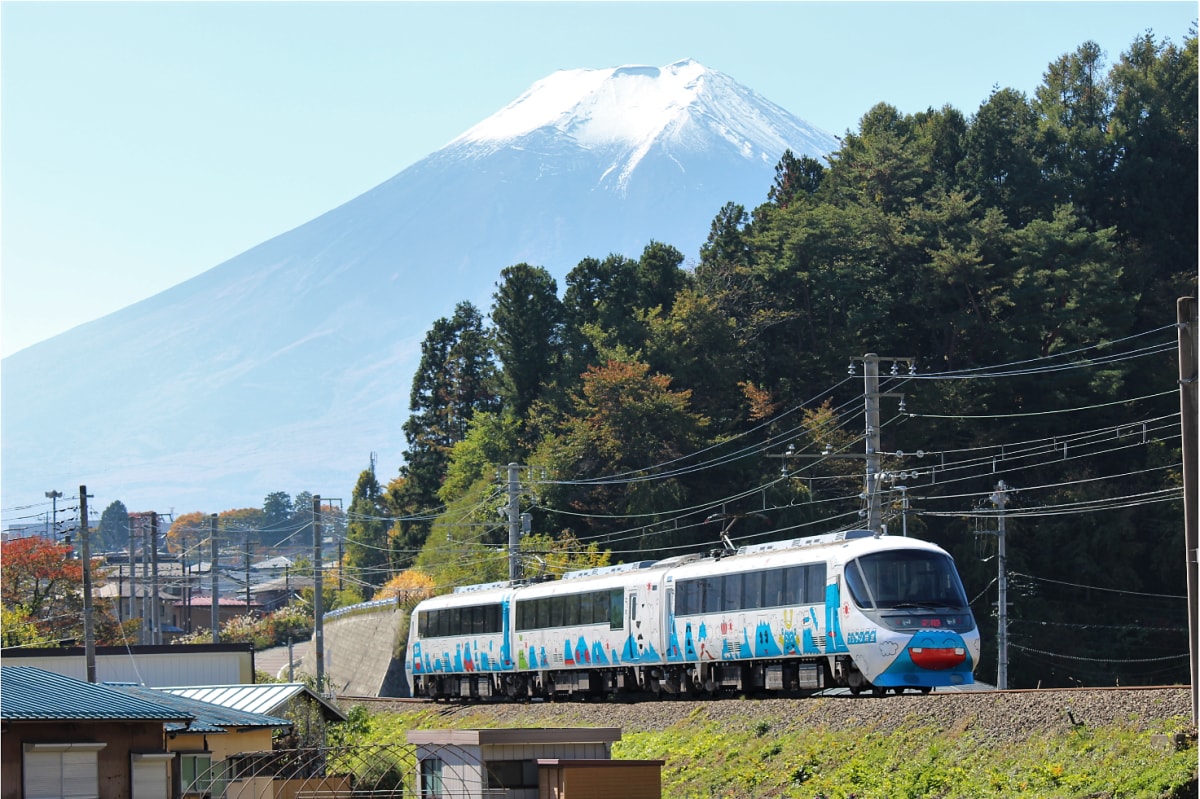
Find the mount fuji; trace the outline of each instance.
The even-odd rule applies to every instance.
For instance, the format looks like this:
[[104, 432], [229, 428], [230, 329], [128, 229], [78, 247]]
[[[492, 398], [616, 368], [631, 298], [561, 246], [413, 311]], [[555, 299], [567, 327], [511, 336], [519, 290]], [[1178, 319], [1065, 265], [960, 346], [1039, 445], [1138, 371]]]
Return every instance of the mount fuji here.
[[99, 510], [118, 498], [131, 510], [215, 511], [258, 506], [274, 490], [346, 497], [373, 454], [390, 470], [402, 464], [404, 422], [421, 341], [433, 322], [466, 299], [487, 313], [501, 269], [523, 261], [544, 267], [560, 281], [582, 258], [619, 253], [636, 259], [651, 240], [664, 241], [694, 260], [720, 207], [731, 200], [750, 208], [764, 201], [784, 149], [818, 158], [835, 151], [838, 141], [719, 72], [687, 59], [664, 67], [630, 66], [559, 71], [537, 82], [512, 103], [376, 188], [159, 294], [4, 358], [0, 439], [5, 507], [39, 499], [47, 487], [87, 486]]

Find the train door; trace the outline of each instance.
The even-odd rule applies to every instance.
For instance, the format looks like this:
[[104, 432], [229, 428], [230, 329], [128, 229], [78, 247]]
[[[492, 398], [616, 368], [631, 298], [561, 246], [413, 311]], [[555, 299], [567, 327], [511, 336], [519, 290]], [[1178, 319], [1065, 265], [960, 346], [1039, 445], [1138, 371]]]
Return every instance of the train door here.
[[662, 648], [659, 639], [662, 623], [659, 612], [660, 586], [654, 583], [647, 583], [642, 585], [628, 589], [626, 593], [626, 623], [632, 650], [636, 651], [635, 660], [642, 662], [659, 662]]

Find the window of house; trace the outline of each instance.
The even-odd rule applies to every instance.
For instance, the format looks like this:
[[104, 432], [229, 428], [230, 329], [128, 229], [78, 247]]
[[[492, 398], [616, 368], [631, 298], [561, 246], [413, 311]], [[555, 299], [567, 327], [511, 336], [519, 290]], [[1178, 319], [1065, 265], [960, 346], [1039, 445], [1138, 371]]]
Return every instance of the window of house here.
[[442, 778], [443, 762], [437, 757], [424, 759], [420, 763], [420, 796], [424, 799], [443, 799], [443, 782]]
[[487, 788], [492, 789], [538, 789], [538, 772], [537, 763], [532, 760], [502, 760], [486, 762], [487, 778]]
[[105, 743], [26, 743], [23, 747], [23, 767], [24, 799], [99, 799], [98, 777], [98, 752], [105, 747]]
[[213, 776], [211, 753], [180, 753], [179, 758], [180, 782], [181, 793], [186, 796], [205, 796], [210, 795]]

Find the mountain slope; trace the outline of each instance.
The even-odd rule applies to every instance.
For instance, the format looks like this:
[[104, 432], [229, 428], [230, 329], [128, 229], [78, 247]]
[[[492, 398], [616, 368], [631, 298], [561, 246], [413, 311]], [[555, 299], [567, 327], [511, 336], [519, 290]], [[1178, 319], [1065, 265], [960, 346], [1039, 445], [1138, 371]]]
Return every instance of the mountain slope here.
[[667, 66], [563, 71], [540, 81], [506, 107], [433, 154], [355, 199], [151, 298], [12, 355], [3, 365], [2, 476], [6, 507], [40, 496], [50, 486], [67, 491], [86, 483], [101, 508], [118, 498], [132, 510], [210, 510], [259, 505], [270, 491], [345, 494], [376, 451], [387, 475], [400, 465], [409, 392], [421, 341], [432, 322], [465, 298], [486, 311], [501, 269], [522, 260], [548, 268], [559, 280], [584, 257], [620, 252], [635, 258], [651, 239], [672, 244], [695, 259], [714, 215], [727, 200], [753, 206], [764, 199], [784, 148], [818, 157], [835, 149], [837, 142], [723, 75], [686, 60]]

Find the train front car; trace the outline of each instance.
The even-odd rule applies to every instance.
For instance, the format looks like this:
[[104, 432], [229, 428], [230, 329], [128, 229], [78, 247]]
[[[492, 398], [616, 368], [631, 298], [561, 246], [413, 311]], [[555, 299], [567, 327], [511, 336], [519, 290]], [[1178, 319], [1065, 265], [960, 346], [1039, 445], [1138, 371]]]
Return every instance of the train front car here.
[[827, 654], [831, 655], [836, 678], [857, 694], [867, 689], [878, 695], [912, 689], [927, 692], [935, 688], [971, 684], [980, 653], [980, 636], [953, 561], [945, 551], [930, 543], [908, 538], [886, 536], [876, 537], [866, 533], [837, 549], [831, 559], [831, 577], [827, 589]]
[[412, 696], [439, 699], [476, 700], [513, 693], [515, 661], [511, 651], [511, 608], [513, 589], [507, 582], [458, 588], [452, 593], [423, 601], [414, 608], [410, 625], [406, 667]]

